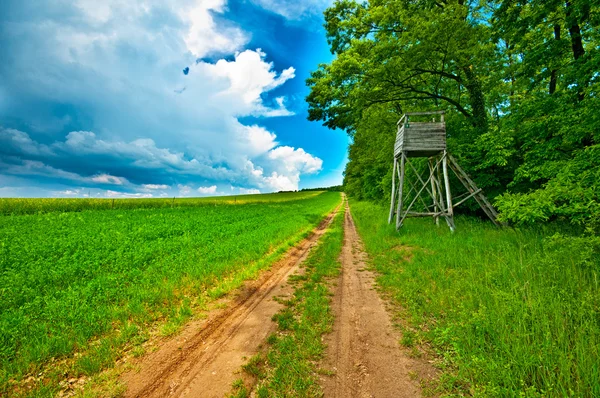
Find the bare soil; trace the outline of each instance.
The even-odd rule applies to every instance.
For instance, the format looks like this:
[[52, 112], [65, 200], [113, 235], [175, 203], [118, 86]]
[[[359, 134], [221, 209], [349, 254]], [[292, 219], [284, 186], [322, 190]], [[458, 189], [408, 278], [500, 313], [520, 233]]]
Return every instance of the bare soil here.
[[233, 382], [240, 377], [241, 366], [251, 357], [260, 351], [260, 346], [272, 332], [276, 331], [276, 325], [271, 319], [282, 307], [275, 298], [280, 297], [285, 298], [293, 293], [293, 287], [286, 282], [289, 276], [299, 271], [299, 266], [305, 258], [332, 221], [337, 208], [311, 235], [293, 248], [256, 281], [248, 282], [233, 302], [227, 303], [226, 308], [211, 313], [208, 319], [191, 322], [175, 337], [162, 342], [158, 350], [143, 357], [133, 364], [134, 369], [122, 375], [122, 382], [127, 386], [125, 397], [222, 397], [229, 393]]
[[346, 206], [344, 225], [344, 243], [341, 256], [342, 271], [337, 281], [332, 305], [335, 318], [333, 330], [324, 340], [327, 345], [326, 358], [321, 365], [331, 372], [332, 376], [322, 376], [322, 384], [325, 397], [395, 397], [420, 397], [422, 393], [420, 383], [436, 377], [436, 370], [426, 359], [412, 358], [407, 350], [401, 347], [399, 343], [402, 334], [393, 327], [392, 321], [383, 301], [375, 289], [375, 275], [367, 269], [366, 258], [348, 206]]
[[[223, 397], [230, 393], [234, 381], [243, 377], [241, 369], [249, 358], [261, 351], [261, 346], [277, 326], [271, 319], [282, 307], [279, 301], [293, 294], [293, 287], [287, 282], [290, 275], [301, 272], [300, 265], [333, 220], [337, 208], [309, 236], [292, 249], [257, 280], [246, 283], [236, 298], [225, 301], [223, 309], [212, 311], [207, 319], [191, 321], [177, 336], [162, 341], [157, 350], [134, 361], [132, 368], [120, 377], [126, 388], [125, 397]], [[419, 397], [423, 394], [419, 383], [436, 377], [436, 369], [425, 359], [411, 357], [408, 351], [399, 345], [400, 333], [393, 326], [384, 302], [375, 289], [374, 274], [366, 268], [366, 258], [346, 201], [344, 220], [344, 244], [341, 255], [342, 271], [335, 283], [333, 302], [335, 321], [332, 333], [324, 337], [327, 346], [326, 357], [320, 365], [332, 376], [320, 376], [325, 397]]]

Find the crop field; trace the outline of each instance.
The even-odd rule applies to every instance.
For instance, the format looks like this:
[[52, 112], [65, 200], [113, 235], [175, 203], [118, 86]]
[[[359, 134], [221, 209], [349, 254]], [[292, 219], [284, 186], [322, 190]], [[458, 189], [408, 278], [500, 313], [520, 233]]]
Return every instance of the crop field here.
[[56, 392], [56, 380], [93, 374], [115, 362], [125, 346], [138, 347], [146, 339], [149, 325], [161, 324], [161, 333], [169, 335], [210, 301], [227, 293], [268, 266], [289, 247], [308, 233], [342, 201], [339, 193], [304, 192], [237, 197], [232, 204], [232, 198], [192, 199], [177, 199], [174, 206], [167, 200], [116, 200], [113, 208], [109, 202], [90, 200], [2, 200], [0, 223], [0, 395], [15, 391], [25, 378], [35, 385], [36, 394], [47, 395]]
[[51, 212], [65, 212], [89, 210], [107, 210], [153, 208], [194, 207], [205, 205], [214, 205], [281, 202], [310, 198], [321, 193], [320, 191], [306, 191], [302, 192], [289, 192], [266, 194], [254, 194], [230, 196], [185, 198], [150, 198], [128, 199], [72, 198], [0, 198], [0, 215], [37, 214]]

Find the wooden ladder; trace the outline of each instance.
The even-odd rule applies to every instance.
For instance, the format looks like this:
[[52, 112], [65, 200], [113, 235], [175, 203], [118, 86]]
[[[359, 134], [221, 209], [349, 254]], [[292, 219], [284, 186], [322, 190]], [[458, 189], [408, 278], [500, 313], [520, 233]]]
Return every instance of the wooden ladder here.
[[469, 192], [469, 195], [464, 198], [453, 206], [455, 207], [462, 203], [471, 197], [475, 199], [485, 213], [492, 221], [496, 226], [500, 226], [504, 225], [497, 220], [498, 214], [495, 209], [482, 192], [482, 189], [478, 188], [474, 182], [458, 164], [454, 158], [448, 153], [449, 165], [457, 177]]

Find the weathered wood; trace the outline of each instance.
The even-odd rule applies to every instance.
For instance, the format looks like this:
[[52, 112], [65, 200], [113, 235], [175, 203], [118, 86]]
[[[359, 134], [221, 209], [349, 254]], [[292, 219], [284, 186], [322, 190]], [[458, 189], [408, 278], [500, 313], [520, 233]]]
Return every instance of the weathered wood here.
[[453, 218], [453, 210], [449, 178], [447, 167], [447, 153], [445, 150], [442, 159], [442, 169], [444, 177], [445, 186], [446, 194], [447, 208], [446, 208], [449, 215], [446, 219], [448, 225], [451, 231], [454, 231], [455, 229]]
[[401, 226], [402, 221], [400, 217], [403, 203], [403, 190], [405, 174], [405, 159], [404, 153], [401, 153], [400, 172], [400, 177], [398, 197], [398, 205], [396, 213], [396, 229], [398, 230]]
[[494, 223], [495, 225], [499, 226], [503, 225], [496, 220], [498, 215], [495, 209], [483, 194], [481, 189], [478, 189], [475, 183], [459, 165], [453, 157], [449, 155], [450, 163], [451, 167], [455, 172], [457, 176], [461, 182], [473, 195], [475, 199], [486, 214]]
[[427, 112], [408, 112], [404, 114], [407, 116], [415, 116], [434, 115], [444, 115], [445, 113], [445, 111], [429, 111]]
[[409, 122], [408, 118], [404, 118], [404, 122], [399, 124], [394, 149], [394, 155], [397, 157], [400, 152], [404, 151], [410, 157], [431, 156], [446, 149], [446, 134], [445, 123], [441, 122]]
[[[446, 132], [444, 114], [443, 110], [436, 112], [421, 112], [407, 113], [399, 120], [394, 147], [394, 163], [392, 183], [392, 192], [388, 224], [396, 215], [396, 229], [400, 228], [407, 217], [432, 217], [439, 226], [439, 216], [444, 217], [450, 229], [454, 232], [454, 208], [469, 199], [474, 198], [488, 216], [498, 225], [496, 212], [482, 192], [449, 154], [446, 147]], [[468, 191], [459, 197], [454, 205], [450, 187], [448, 167], [453, 171]], [[422, 176], [411, 163], [410, 159], [415, 157], [429, 157], [427, 176]], [[439, 115], [439, 123], [435, 119], [425, 122], [412, 122], [410, 116], [427, 116], [429, 115]], [[406, 196], [404, 191], [407, 166], [411, 168], [417, 180], [414, 184], [411, 179], [406, 180], [410, 187]], [[418, 200], [423, 206], [423, 211], [410, 211]], [[426, 201], [426, 193], [430, 196], [431, 202]], [[400, 182], [396, 187], [396, 177]], [[410, 202], [406, 207], [405, 199]], [[414, 192], [414, 197], [410, 196]]]
[[[437, 199], [435, 183], [435, 173], [433, 163], [431, 158], [428, 159], [428, 164], [430, 173], [433, 178], [431, 178], [431, 190], [433, 202], [434, 213], [437, 213], [438, 211]], [[435, 215], [433, 216], [434, 222], [435, 224], [439, 226], [439, 215]]]
[[396, 157], [394, 157], [394, 161], [392, 179], [392, 185], [391, 200], [390, 211], [388, 220], [388, 224], [390, 224], [393, 218], [394, 212], [395, 189], [395, 182], [397, 165], [397, 161]]

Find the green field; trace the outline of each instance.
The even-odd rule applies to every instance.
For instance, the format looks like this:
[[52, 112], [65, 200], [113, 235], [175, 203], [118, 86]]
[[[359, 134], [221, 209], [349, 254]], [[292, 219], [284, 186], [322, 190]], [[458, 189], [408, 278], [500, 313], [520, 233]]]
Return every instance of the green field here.
[[[113, 211], [89, 210], [71, 200], [43, 201], [39, 207], [34, 200], [4, 200], [5, 212], [7, 203], [27, 203], [11, 213], [28, 213], [24, 209], [38, 209], [39, 214], [0, 216], [0, 393], [13, 392], [25, 376], [36, 375], [36, 393], [48, 395], [57, 390], [56, 382], [67, 377], [93, 374], [115, 362], [125, 346], [137, 346], [146, 339], [149, 325], [161, 324], [163, 333], [169, 334], [213, 299], [218, 298], [268, 266], [290, 246], [304, 236], [340, 203], [340, 193], [320, 193], [310, 192], [245, 197], [245, 204], [229, 199], [197, 199], [181, 200], [182, 206], [163, 207], [163, 203], [138, 200], [120, 201]], [[135, 208], [142, 203], [159, 203], [159, 208]], [[54, 209], [49, 203], [58, 204]]]
[[443, 371], [440, 381], [440, 392], [444, 395], [471, 395], [485, 397], [600, 396], [600, 261], [586, 241], [579, 238], [567, 239], [568, 228], [561, 225], [515, 229], [494, 227], [490, 222], [468, 217], [458, 217], [456, 233], [451, 233], [445, 226], [436, 228], [430, 219], [409, 220], [398, 234], [387, 222], [388, 208], [369, 203], [350, 200], [351, 207], [355, 221], [373, 265], [380, 274], [378, 283], [397, 306], [397, 314], [404, 319], [403, 344], [414, 349], [414, 355], [420, 355], [418, 347], [431, 346]]
[[322, 193], [313, 191], [304, 192], [288, 192], [280, 193], [209, 197], [179, 198], [151, 198], [129, 199], [68, 198], [0, 198], [0, 215], [37, 214], [51, 212], [67, 212], [89, 210], [109, 210], [150, 208], [196, 207], [204, 205], [214, 205], [283, 202], [309, 198]]

